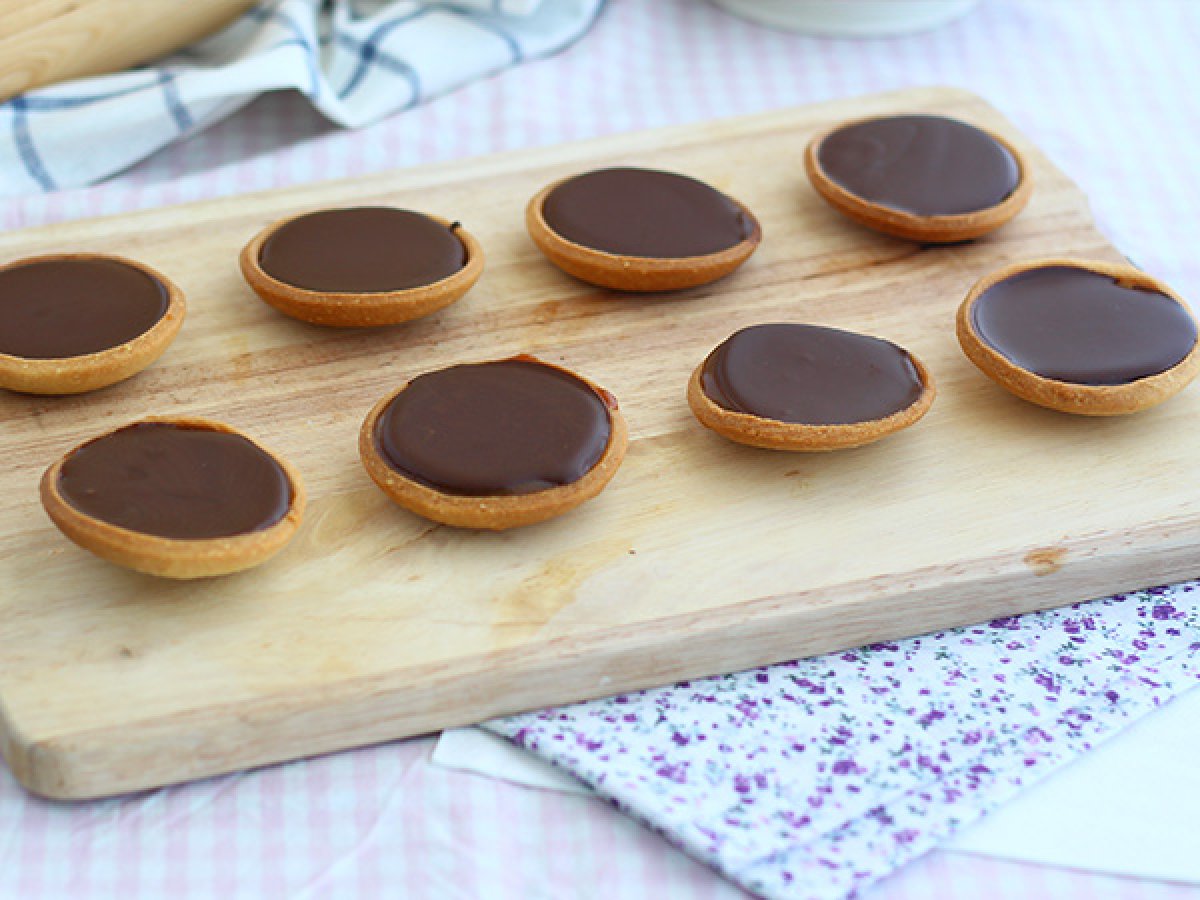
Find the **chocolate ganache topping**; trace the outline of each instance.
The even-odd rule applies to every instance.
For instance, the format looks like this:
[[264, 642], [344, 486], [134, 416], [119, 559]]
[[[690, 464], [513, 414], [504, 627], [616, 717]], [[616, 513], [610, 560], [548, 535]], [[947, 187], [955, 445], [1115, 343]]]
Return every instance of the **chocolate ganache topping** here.
[[263, 530], [285, 518], [292, 500], [292, 486], [286, 473], [273, 457], [242, 436], [202, 427], [167, 423], [137, 423], [88, 442], [67, 456], [61, 468], [56, 488], [65, 501], [85, 515], [119, 527], [147, 535], [184, 540], [228, 537]]
[[854, 424], [882, 419], [912, 406], [925, 389], [911, 356], [904, 349], [881, 339], [826, 327], [800, 324], [762, 324], [741, 329], [717, 347], [706, 360], [701, 371], [701, 390], [717, 405], [730, 411], [792, 424], [815, 425]]
[[597, 464], [607, 448], [611, 434], [610, 404], [615, 402], [569, 372], [527, 357], [456, 366], [415, 377], [388, 405], [378, 419], [374, 436], [383, 460], [406, 477], [444, 493], [473, 496], [526, 494], [577, 482]]
[[99, 257], [75, 257], [65, 256], [21, 263], [0, 271], [0, 353], [27, 359], [53, 359], [79, 357], [124, 345], [153, 328], [165, 316], [170, 302], [167, 288], [161, 281], [141, 269], [118, 260]]
[[1161, 373], [1181, 363], [1197, 343], [1197, 326], [1187, 310], [1172, 298], [1150, 289], [1125, 285], [1110, 275], [1071, 266], [1055, 265], [1023, 271], [991, 286], [975, 299], [970, 308], [970, 325], [983, 342], [1017, 366], [1047, 379], [1086, 385], [1119, 385]]
[[906, 115], [875, 119], [846, 125], [828, 134], [817, 148], [817, 161], [826, 176], [847, 191], [868, 202], [918, 216], [944, 216], [971, 213], [997, 206], [1013, 193], [1020, 181], [1020, 168], [1012, 153], [991, 135], [968, 124], [945, 117], [929, 115]]
[[701, 181], [675, 173], [635, 168], [609, 168], [586, 173], [564, 181], [546, 195], [541, 211], [546, 224], [561, 237], [585, 247], [616, 255], [659, 259], [704, 256], [734, 247], [753, 235], [758, 226], [735, 201]]
[[452, 229], [421, 213], [387, 207], [361, 207], [313, 212], [285, 223], [272, 232], [260, 247], [259, 268], [280, 282], [311, 291], [330, 293], [383, 293], [405, 290], [435, 283], [461, 270], [466, 263], [466, 249]]

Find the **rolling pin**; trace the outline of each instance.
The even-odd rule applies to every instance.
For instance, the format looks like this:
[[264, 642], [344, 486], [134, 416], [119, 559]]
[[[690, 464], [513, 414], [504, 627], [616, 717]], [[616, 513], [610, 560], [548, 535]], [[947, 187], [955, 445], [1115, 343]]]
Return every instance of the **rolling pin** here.
[[0, 0], [0, 102], [31, 88], [78, 77], [116, 71], [149, 61], [217, 30], [254, 4], [255, 0]]

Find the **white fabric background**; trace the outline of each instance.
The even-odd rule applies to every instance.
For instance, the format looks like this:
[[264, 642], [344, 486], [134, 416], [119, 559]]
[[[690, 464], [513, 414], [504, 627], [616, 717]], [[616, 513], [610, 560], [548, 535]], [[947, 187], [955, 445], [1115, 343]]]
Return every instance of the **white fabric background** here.
[[[0, 205], [0, 228], [15, 228], [582, 138], [621, 131], [751, 112], [913, 84], [947, 83], [973, 89], [990, 99], [1088, 191], [1102, 226], [1138, 263], [1194, 300], [1200, 293], [1196, 197], [1200, 5], [1188, 0], [987, 0], [964, 20], [931, 34], [877, 41], [838, 41], [785, 35], [742, 23], [699, 0], [611, 0], [592, 32], [564, 54], [516, 68], [359, 131], [335, 131], [303, 98], [286, 93], [257, 100], [242, 113], [96, 188], [13, 199]], [[428, 767], [429, 742], [418, 740], [125, 799], [71, 808], [33, 801], [0, 773], [0, 894], [25, 897], [331, 897], [361, 895], [539, 897], [733, 897], [735, 890], [599, 803], [505, 786]], [[934, 855], [881, 884], [876, 897], [1184, 897], [1190, 889]]]

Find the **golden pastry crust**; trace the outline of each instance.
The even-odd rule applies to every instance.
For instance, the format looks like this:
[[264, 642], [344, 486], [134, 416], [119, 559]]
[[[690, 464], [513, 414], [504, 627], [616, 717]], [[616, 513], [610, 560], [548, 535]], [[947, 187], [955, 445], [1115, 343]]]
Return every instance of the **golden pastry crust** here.
[[[359, 433], [359, 453], [368, 474], [378, 487], [395, 503], [425, 518], [451, 526], [498, 531], [539, 523], [567, 512], [599, 494], [612, 479], [624, 458], [628, 443], [627, 426], [612, 395], [577, 373], [562, 369], [589, 386], [605, 401], [611, 425], [609, 441], [600, 459], [584, 476], [572, 483], [526, 494], [512, 495], [468, 496], [445, 493], [409, 478], [388, 464], [380, 452], [375, 436], [378, 420], [391, 401], [407, 387], [407, 383], [378, 402], [364, 420]], [[537, 359], [541, 365], [552, 365]]]
[[703, 390], [701, 378], [704, 361], [694, 370], [687, 387], [688, 404], [698, 421], [707, 428], [732, 441], [754, 447], [795, 452], [823, 452], [862, 446], [874, 442], [914, 424], [928, 412], [936, 396], [936, 386], [930, 373], [917, 357], [909, 353], [924, 389], [913, 404], [882, 419], [848, 424], [816, 425], [789, 423], [725, 409], [714, 402]]
[[1090, 416], [1114, 416], [1136, 412], [1161, 403], [1180, 391], [1200, 373], [1200, 342], [1175, 366], [1159, 374], [1118, 385], [1085, 385], [1045, 378], [1019, 366], [985, 343], [971, 325], [971, 309], [976, 300], [990, 287], [1017, 274], [1043, 267], [1066, 266], [1111, 276], [1124, 286], [1143, 288], [1169, 297], [1190, 313], [1187, 304], [1165, 284], [1132, 266], [1099, 261], [1058, 258], [1044, 258], [1011, 264], [980, 279], [971, 289], [957, 311], [956, 332], [962, 351], [985, 375], [1013, 394], [1034, 404], [1068, 413]]
[[63, 463], [78, 447], [71, 450], [46, 470], [40, 482], [41, 502], [54, 524], [74, 543], [115, 564], [146, 574], [175, 579], [189, 579], [230, 574], [259, 565], [281, 550], [296, 533], [306, 508], [306, 492], [298, 472], [287, 460], [270, 451], [244, 433], [225, 424], [205, 419], [182, 417], [147, 417], [134, 424], [158, 422], [222, 432], [241, 436], [269, 454], [284, 471], [292, 490], [291, 505], [282, 519], [264, 530], [227, 537], [187, 540], [174, 539], [141, 533], [110, 524], [80, 512], [59, 493], [57, 486]]
[[403, 290], [384, 292], [324, 292], [305, 289], [280, 281], [262, 269], [259, 261], [262, 245], [278, 229], [308, 212], [276, 221], [261, 231], [245, 245], [239, 257], [240, 268], [247, 283], [264, 302], [287, 315], [312, 324], [342, 327], [365, 327], [395, 325], [432, 314], [460, 299], [478, 280], [484, 268], [484, 253], [477, 239], [463, 228], [442, 217], [424, 214], [430, 219], [452, 229], [464, 247], [466, 258], [463, 268], [433, 283]]
[[950, 243], [972, 239], [993, 231], [1014, 218], [1027, 204], [1032, 193], [1033, 183], [1028, 163], [1019, 150], [1003, 136], [977, 125], [971, 125], [996, 140], [1011, 153], [1018, 166], [1019, 180], [1013, 192], [997, 205], [970, 213], [935, 216], [921, 216], [870, 202], [849, 191], [831, 179], [820, 166], [817, 152], [821, 143], [832, 131], [878, 118], [871, 117], [841, 123], [812, 139], [807, 146], [804, 159], [806, 173], [813, 187], [823, 199], [842, 214], [864, 226], [897, 237], [925, 243]]
[[531, 199], [526, 209], [526, 225], [531, 238], [547, 258], [562, 270], [579, 279], [598, 286], [627, 292], [655, 292], [679, 290], [706, 284], [730, 274], [747, 260], [757, 248], [762, 239], [761, 226], [750, 210], [734, 198], [730, 198], [753, 224], [753, 233], [736, 245], [715, 253], [700, 256], [673, 258], [650, 258], [619, 255], [586, 247], [562, 237], [547, 224], [543, 215], [543, 203], [550, 192], [568, 179], [564, 178], [546, 186]]
[[84, 393], [109, 386], [129, 378], [147, 368], [161, 356], [180, 332], [186, 313], [186, 304], [183, 293], [170, 279], [146, 264], [116, 255], [92, 253], [62, 253], [23, 258], [0, 267], [0, 271], [31, 263], [65, 260], [103, 260], [117, 262], [143, 272], [162, 283], [168, 294], [168, 307], [162, 318], [146, 331], [125, 343], [93, 353], [72, 357], [44, 359], [33, 359], [0, 353], [0, 388], [34, 395], [68, 395]]

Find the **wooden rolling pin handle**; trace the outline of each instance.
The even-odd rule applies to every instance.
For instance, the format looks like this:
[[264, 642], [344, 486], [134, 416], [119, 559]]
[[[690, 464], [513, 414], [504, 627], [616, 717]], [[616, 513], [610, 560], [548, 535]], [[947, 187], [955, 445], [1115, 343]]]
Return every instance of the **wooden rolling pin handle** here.
[[255, 0], [29, 0], [0, 0], [0, 101], [39, 86], [79, 77], [118, 71], [153, 59], [216, 31], [253, 5]]

